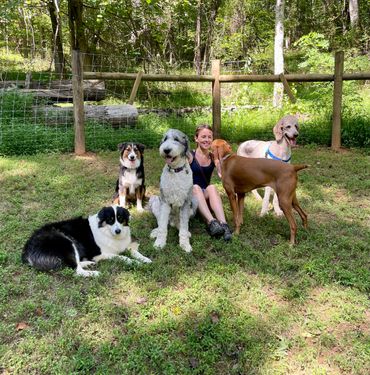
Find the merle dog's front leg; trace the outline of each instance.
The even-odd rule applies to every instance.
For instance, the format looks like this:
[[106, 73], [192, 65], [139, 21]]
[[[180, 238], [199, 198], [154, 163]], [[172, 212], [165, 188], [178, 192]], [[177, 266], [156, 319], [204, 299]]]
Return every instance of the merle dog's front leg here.
[[190, 237], [188, 227], [189, 227], [190, 207], [188, 203], [186, 203], [181, 207], [180, 211], [180, 215], [179, 236], [179, 243], [181, 248], [187, 252], [191, 252], [192, 248], [190, 244], [189, 237]]
[[158, 228], [156, 228], [156, 240], [154, 243], [154, 247], [160, 248], [164, 248], [166, 244], [168, 228], [169, 217], [171, 209], [170, 205], [162, 201], [160, 209], [158, 224]]

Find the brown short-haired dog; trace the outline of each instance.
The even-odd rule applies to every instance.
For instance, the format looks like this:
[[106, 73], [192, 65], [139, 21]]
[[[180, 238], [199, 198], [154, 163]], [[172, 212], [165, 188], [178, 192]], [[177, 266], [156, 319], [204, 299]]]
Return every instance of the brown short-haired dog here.
[[254, 189], [267, 186], [272, 187], [278, 196], [279, 204], [290, 225], [290, 240], [291, 244], [296, 244], [296, 239], [297, 225], [292, 212], [292, 207], [297, 211], [301, 218], [305, 229], [307, 226], [307, 215], [299, 205], [296, 195], [297, 177], [297, 171], [309, 167], [305, 164], [295, 165], [284, 163], [280, 161], [258, 158], [246, 158], [233, 153], [230, 145], [225, 141], [221, 139], [215, 139], [211, 146], [214, 156], [218, 172], [221, 177], [224, 188], [228, 196], [233, 215], [235, 227], [235, 233], [238, 234], [243, 221], [244, 199], [246, 193]]

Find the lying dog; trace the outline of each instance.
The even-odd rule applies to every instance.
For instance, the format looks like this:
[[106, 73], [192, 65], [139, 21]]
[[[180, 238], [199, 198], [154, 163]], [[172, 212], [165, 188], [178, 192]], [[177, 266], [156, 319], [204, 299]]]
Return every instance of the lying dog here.
[[189, 144], [188, 137], [180, 131], [175, 129], [171, 129], [166, 132], [161, 142], [159, 150], [160, 154], [165, 160], [166, 164], [163, 169], [160, 180], [160, 197], [151, 197], [149, 204], [151, 210], [157, 219], [158, 227], [151, 232], [151, 237], [156, 239], [154, 245], [155, 247], [162, 248], [166, 245], [168, 228], [169, 223], [175, 226], [179, 229], [179, 243], [181, 248], [188, 252], [193, 251], [189, 241], [190, 235], [188, 228], [189, 219], [196, 211], [197, 206], [196, 201], [192, 195], [193, 182], [191, 169], [188, 162]]
[[144, 199], [145, 193], [144, 157], [144, 145], [139, 143], [122, 143], [117, 146], [120, 152], [120, 166], [119, 177], [116, 184], [116, 192], [113, 198], [113, 202], [125, 208], [128, 200], [136, 200], [136, 205], [139, 212], [143, 211], [142, 203]]
[[211, 146], [215, 159], [219, 160], [218, 167], [224, 188], [228, 196], [233, 214], [236, 235], [240, 232], [240, 227], [243, 222], [244, 198], [246, 193], [257, 188], [269, 186], [275, 191], [278, 197], [279, 204], [290, 225], [290, 240], [291, 244], [296, 244], [296, 239], [297, 225], [292, 211], [292, 207], [297, 211], [301, 218], [305, 229], [307, 226], [307, 215], [300, 207], [296, 196], [297, 176], [297, 171], [309, 167], [306, 165], [293, 165], [274, 160], [255, 158], [245, 158], [232, 153], [231, 147], [226, 141], [219, 139], [215, 139]]
[[[256, 140], [251, 140], [243, 142], [238, 148], [237, 155], [252, 158], [264, 158], [282, 161], [288, 163], [291, 161], [291, 147], [296, 147], [296, 139], [299, 133], [298, 119], [294, 116], [288, 115], [280, 119], [274, 127], [273, 132], [276, 140], [267, 142]], [[271, 192], [271, 188], [266, 186], [260, 216], [264, 215], [268, 212], [269, 206], [269, 200]], [[275, 213], [279, 216], [283, 216], [283, 213], [279, 206], [277, 195], [274, 193], [273, 204]], [[258, 200], [262, 200], [256, 189], [253, 193]]]
[[84, 268], [104, 259], [118, 258], [130, 264], [136, 261], [119, 254], [128, 249], [132, 257], [140, 262], [151, 263], [150, 259], [142, 255], [138, 250], [138, 243], [132, 242], [129, 225], [129, 212], [124, 208], [117, 206], [109, 206], [101, 209], [98, 213], [87, 218], [79, 217], [64, 221], [47, 224], [35, 231], [25, 244], [22, 255], [22, 261], [40, 270], [49, 270], [58, 269], [64, 266], [70, 267], [76, 270], [77, 275], [86, 276], [95, 276], [100, 275], [98, 271], [85, 270]]

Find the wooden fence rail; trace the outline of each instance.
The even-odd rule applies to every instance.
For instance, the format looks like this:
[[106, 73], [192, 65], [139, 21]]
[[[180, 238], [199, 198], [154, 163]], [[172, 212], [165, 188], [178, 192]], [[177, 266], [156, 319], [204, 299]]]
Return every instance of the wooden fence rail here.
[[[343, 73], [344, 55], [342, 51], [335, 53], [335, 65], [334, 74], [291, 74], [269, 75], [224, 75], [220, 74], [221, 68], [220, 60], [214, 60], [212, 63], [211, 75], [176, 75], [132, 73], [108, 72], [80, 72], [80, 67], [73, 67], [78, 76], [82, 75], [83, 79], [116, 80], [133, 80], [135, 83], [129, 101], [133, 103], [138, 87], [141, 81], [184, 82], [212, 82], [212, 111], [214, 135], [218, 138], [221, 134], [221, 84], [226, 83], [249, 82], [283, 82], [285, 90], [292, 102], [296, 101], [289, 87], [289, 82], [334, 82], [333, 99], [332, 150], [338, 150], [341, 146], [341, 116], [342, 94], [342, 82], [349, 80], [365, 80], [370, 79], [370, 72]], [[83, 133], [83, 120], [78, 116], [83, 116], [83, 100], [81, 103], [81, 95], [78, 85], [82, 85], [82, 79], [75, 79], [76, 86], [74, 93], [76, 92], [76, 100], [73, 101], [74, 105], [75, 122], [76, 130], [75, 134], [79, 136], [75, 141], [75, 153], [84, 153], [85, 147]], [[80, 60], [76, 56], [72, 61], [73, 64], [77, 64]], [[82, 110], [75, 108], [82, 106]], [[72, 52], [80, 54], [77, 50]]]
[[[142, 74], [141, 81], [148, 81], [179, 82], [212, 82], [216, 79], [211, 75], [205, 75], [201, 76], [193, 75], [176, 75], [154, 74]], [[245, 82], [281, 82], [280, 75], [220, 75], [219, 80], [222, 83]], [[285, 79], [289, 82], [325, 82], [334, 81], [335, 74], [284, 74]], [[83, 72], [83, 79], [115, 80], [136, 80], [137, 73], [122, 73], [100, 72]], [[370, 72], [363, 72], [359, 73], [344, 73], [341, 80], [365, 80], [370, 79]]]

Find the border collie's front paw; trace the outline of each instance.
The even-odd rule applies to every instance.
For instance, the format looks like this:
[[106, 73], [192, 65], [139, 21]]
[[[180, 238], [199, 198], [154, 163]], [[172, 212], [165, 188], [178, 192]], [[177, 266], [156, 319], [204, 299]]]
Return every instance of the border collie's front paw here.
[[92, 271], [81, 269], [76, 271], [78, 276], [89, 277], [96, 277], [100, 275], [100, 272], [98, 271]]
[[152, 260], [144, 256], [143, 255], [140, 259], [141, 262], [144, 263], [152, 263]]

